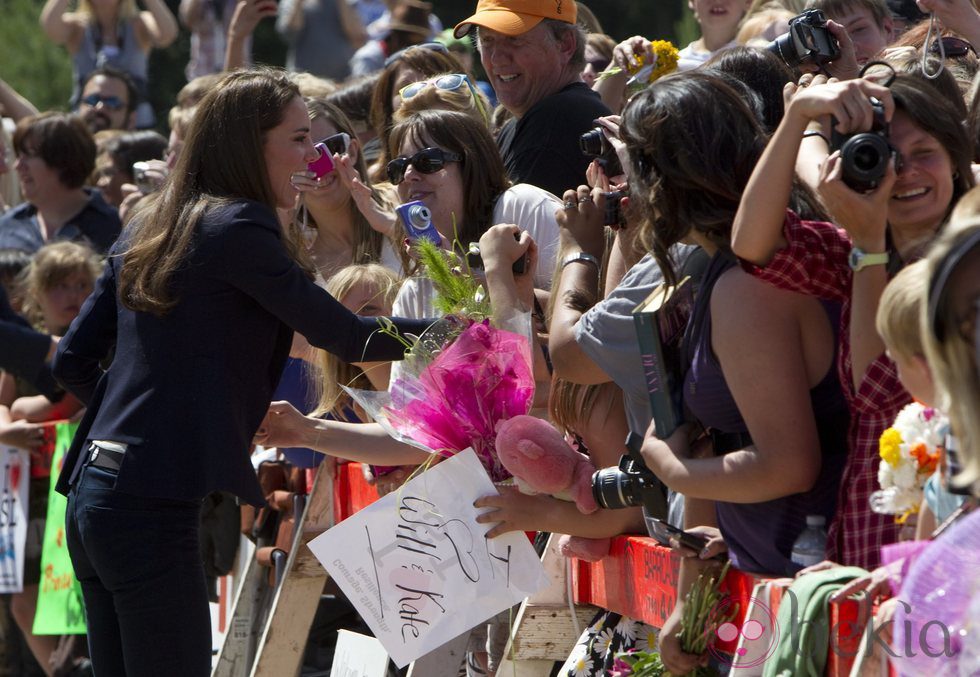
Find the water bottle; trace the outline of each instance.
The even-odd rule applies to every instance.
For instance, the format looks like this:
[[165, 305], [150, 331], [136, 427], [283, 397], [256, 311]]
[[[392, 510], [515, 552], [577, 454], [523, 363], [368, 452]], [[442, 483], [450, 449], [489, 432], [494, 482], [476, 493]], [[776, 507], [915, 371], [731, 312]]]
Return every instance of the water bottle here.
[[806, 519], [806, 527], [797, 538], [793, 545], [791, 556], [791, 561], [801, 567], [807, 567], [826, 560], [826, 544], [827, 534], [824, 528], [826, 519], [821, 515], [808, 515]]

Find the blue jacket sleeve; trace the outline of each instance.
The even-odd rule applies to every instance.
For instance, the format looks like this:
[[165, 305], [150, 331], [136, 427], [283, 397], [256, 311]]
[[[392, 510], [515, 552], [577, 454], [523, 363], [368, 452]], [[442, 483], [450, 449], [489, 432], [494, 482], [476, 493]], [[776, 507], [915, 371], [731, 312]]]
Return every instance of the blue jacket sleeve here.
[[[306, 276], [284, 249], [277, 223], [267, 223], [264, 219], [238, 218], [217, 233], [208, 246], [215, 247], [215, 255], [210, 264], [217, 275], [252, 297], [269, 312], [301, 334], [313, 345], [332, 353], [349, 362], [399, 360], [404, 357], [405, 346], [395, 338], [382, 331], [378, 318], [357, 316]], [[434, 320], [415, 320], [392, 318], [393, 325], [399, 335], [421, 335]]]

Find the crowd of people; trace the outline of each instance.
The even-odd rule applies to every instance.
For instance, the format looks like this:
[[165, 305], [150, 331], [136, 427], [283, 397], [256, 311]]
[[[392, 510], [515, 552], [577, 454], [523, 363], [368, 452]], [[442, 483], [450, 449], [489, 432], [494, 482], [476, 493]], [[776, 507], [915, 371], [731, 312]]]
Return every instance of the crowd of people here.
[[[644, 439], [638, 452], [657, 487], [644, 507], [581, 513], [572, 502], [507, 486], [478, 502], [489, 538], [511, 531], [568, 534], [573, 555], [601, 558], [603, 538], [647, 531], [649, 517], [683, 528], [705, 545], [699, 552], [664, 539], [681, 559], [676, 605], [663, 627], [645, 633], [638, 621], [603, 611], [586, 630], [561, 674], [607, 674], [618, 652], [656, 641], [665, 668], [678, 675], [708, 664], [710, 656], [685, 653], [679, 636], [688, 589], [721, 552], [742, 571], [765, 576], [815, 576], [840, 566], [864, 569], [838, 594], [902, 598], [935, 582], [964, 601], [939, 621], [975, 634], [980, 602], [980, 555], [980, 522], [974, 508], [980, 474], [980, 154], [980, 13], [970, 0], [689, 0], [702, 37], [677, 51], [639, 36], [608, 36], [582, 2], [479, 0], [470, 16], [448, 29], [422, 0], [181, 0], [178, 18], [159, 0], [84, 0], [71, 12], [66, 0], [47, 0], [39, 17], [41, 29], [72, 56], [74, 90], [64, 94], [69, 112], [40, 111], [0, 79], [0, 443], [30, 450], [38, 464], [45, 421], [81, 421], [56, 485], [68, 498], [66, 538], [87, 611], [88, 649], [67, 653], [56, 637], [32, 634], [49, 477], [32, 478], [25, 584], [5, 605], [3, 633], [8, 674], [205, 675], [211, 663], [207, 584], [199, 544], [202, 499], [223, 490], [256, 507], [266, 504], [250, 454], [275, 447], [295, 467], [314, 467], [326, 457], [363, 463], [381, 494], [393, 491], [431, 460], [428, 453], [392, 437], [342, 387], [383, 391], [402, 373], [403, 337], [466, 319], [442, 314], [400, 205], [420, 201], [457, 274], [473, 276], [485, 287], [495, 318], [530, 314], [535, 395], [529, 413], [546, 420], [599, 469], [618, 465], [628, 433]], [[696, 292], [676, 358], [679, 428], [657, 431], [632, 313], [654, 290], [687, 280]], [[913, 401], [935, 409], [949, 425], [921, 504], [899, 516], [875, 509], [886, 430]], [[182, 29], [192, 36], [188, 81], [163, 121], [148, 104], [147, 53], [171, 43]], [[473, 632], [464, 669], [470, 675], [495, 674], [509, 627], [506, 612]], [[252, 66], [251, 35], [265, 17], [290, 44], [286, 70]], [[793, 546], [817, 515], [828, 525], [823, 562], [806, 568]], [[902, 674], [941, 674], [922, 652], [893, 666]], [[966, 567], [957, 581], [938, 581], [937, 559]], [[922, 543], [897, 563], [888, 548], [911, 537]], [[980, 670], [976, 656], [962, 645], [961, 675]], [[896, 605], [882, 604], [874, 623], [887, 624]]]

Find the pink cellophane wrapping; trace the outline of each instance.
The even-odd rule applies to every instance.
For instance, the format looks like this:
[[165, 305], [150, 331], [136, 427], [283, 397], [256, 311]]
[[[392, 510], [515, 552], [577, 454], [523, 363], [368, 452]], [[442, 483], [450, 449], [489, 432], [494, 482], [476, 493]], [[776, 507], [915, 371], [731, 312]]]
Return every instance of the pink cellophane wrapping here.
[[893, 664], [902, 676], [920, 675], [934, 677], [980, 675], [980, 559], [980, 510], [975, 510], [957, 523], [918, 554], [908, 571], [898, 597], [909, 606], [897, 605], [892, 648], [900, 657], [893, 660]]
[[[396, 438], [447, 456], [472, 447], [494, 482], [511, 477], [497, 459], [495, 451], [496, 426], [500, 422], [529, 411], [533, 399], [535, 383], [530, 361], [529, 341], [526, 336], [492, 326], [485, 321], [471, 324], [449, 345], [441, 350], [432, 361], [415, 375], [404, 373], [391, 384], [388, 394], [391, 398], [379, 407], [377, 398], [372, 398], [377, 412], [374, 418]], [[364, 406], [363, 393], [353, 392]]]

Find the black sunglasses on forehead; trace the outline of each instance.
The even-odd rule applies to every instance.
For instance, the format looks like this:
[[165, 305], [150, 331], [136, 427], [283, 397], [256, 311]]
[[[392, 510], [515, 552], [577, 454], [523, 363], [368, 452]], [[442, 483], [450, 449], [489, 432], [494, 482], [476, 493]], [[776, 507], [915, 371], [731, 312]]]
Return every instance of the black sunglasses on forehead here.
[[462, 155], [435, 147], [430, 147], [421, 150], [410, 156], [400, 156], [390, 161], [386, 166], [386, 170], [389, 181], [394, 185], [400, 184], [404, 179], [405, 174], [409, 166], [413, 166], [418, 171], [424, 174], [431, 174], [439, 171], [449, 162], [462, 162]]

